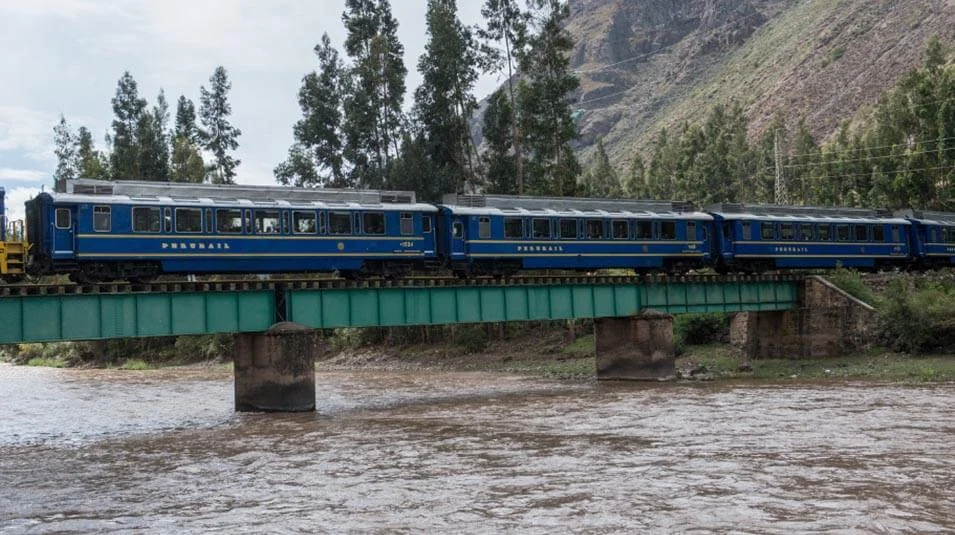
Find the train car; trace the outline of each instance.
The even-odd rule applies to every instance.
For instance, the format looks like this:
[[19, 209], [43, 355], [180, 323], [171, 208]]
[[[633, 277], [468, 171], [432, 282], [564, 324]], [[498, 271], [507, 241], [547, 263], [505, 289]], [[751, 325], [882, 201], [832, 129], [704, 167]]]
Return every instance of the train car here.
[[837, 267], [847, 267], [872, 270], [908, 266], [910, 262], [910, 244], [911, 222], [879, 210], [735, 204], [722, 204], [711, 207], [708, 212], [714, 216], [716, 229], [717, 268], [722, 271], [739, 271], [754, 272], [779, 269], [829, 269]]
[[5, 189], [0, 185], [0, 280], [11, 282], [17, 282], [25, 276], [25, 256], [28, 247], [22, 221], [11, 221], [7, 215], [5, 203]]
[[955, 265], [955, 213], [908, 210], [895, 214], [911, 222], [912, 226], [910, 243], [911, 253], [918, 268], [933, 268], [950, 267]]
[[591, 270], [607, 268], [623, 268], [638, 271], [680, 271], [707, 266], [711, 263], [710, 215], [695, 211], [689, 204], [664, 201], [639, 201], [482, 195], [448, 195], [440, 207], [439, 226], [439, 252], [457, 275], [480, 274], [505, 275], [520, 270]]
[[38, 274], [68, 272], [77, 282], [122, 279], [148, 279], [164, 273], [186, 273], [191, 274], [337, 272], [347, 277], [365, 274], [397, 275], [437, 261], [434, 226], [437, 207], [415, 202], [413, 197], [389, 197], [381, 192], [349, 192], [334, 190], [293, 190], [289, 188], [257, 188], [226, 186], [184, 186], [131, 183], [105, 183], [92, 189], [74, 187], [71, 193], [42, 193], [27, 203], [28, 234], [35, 237], [29, 261], [29, 270]]

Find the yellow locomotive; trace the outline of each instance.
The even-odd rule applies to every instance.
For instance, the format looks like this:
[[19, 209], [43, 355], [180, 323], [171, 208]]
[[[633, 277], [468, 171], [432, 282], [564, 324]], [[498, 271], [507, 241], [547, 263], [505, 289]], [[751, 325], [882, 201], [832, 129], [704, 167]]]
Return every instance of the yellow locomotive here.
[[25, 274], [25, 263], [28, 246], [26, 239], [23, 221], [10, 221], [6, 214], [4, 202], [5, 190], [0, 186], [0, 279], [13, 282], [22, 279]]

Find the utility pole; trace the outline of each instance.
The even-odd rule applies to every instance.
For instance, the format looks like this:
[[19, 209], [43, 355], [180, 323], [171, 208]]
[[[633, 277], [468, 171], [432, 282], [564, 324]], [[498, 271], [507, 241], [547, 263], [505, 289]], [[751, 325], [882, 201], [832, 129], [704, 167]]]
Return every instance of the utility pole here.
[[777, 205], [787, 204], [788, 196], [782, 172], [779, 129], [776, 129], [774, 137], [774, 154], [775, 172], [774, 195], [774, 200]]

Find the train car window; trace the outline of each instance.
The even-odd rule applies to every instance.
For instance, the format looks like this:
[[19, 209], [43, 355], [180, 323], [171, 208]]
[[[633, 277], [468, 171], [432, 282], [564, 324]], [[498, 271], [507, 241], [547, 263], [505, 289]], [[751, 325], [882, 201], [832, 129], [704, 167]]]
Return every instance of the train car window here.
[[452, 228], [452, 237], [456, 239], [460, 239], [464, 237], [463, 223], [460, 221], [454, 221]]
[[577, 239], [578, 235], [577, 228], [577, 219], [560, 219], [559, 223], [560, 237], [564, 239]]
[[955, 228], [948, 228], [949, 234], [947, 242], [951, 243], [955, 242]]
[[202, 210], [191, 208], [175, 208], [175, 227], [177, 233], [198, 233], [202, 231]]
[[245, 225], [245, 233], [250, 235], [252, 232], [252, 214], [251, 210], [245, 210], [245, 217], [244, 221]]
[[479, 239], [489, 239], [491, 236], [491, 225], [490, 218], [486, 216], [481, 216], [483, 217], [479, 217], [479, 223], [478, 227], [479, 231]]
[[293, 211], [292, 216], [292, 232], [295, 234], [315, 234], [316, 230], [316, 215], [314, 211]]
[[872, 226], [872, 241], [877, 242], [884, 242], [885, 238], [884, 225], [879, 224]]
[[361, 232], [361, 217], [360, 213], [355, 212], [353, 217], [354, 221], [354, 226], [353, 226], [355, 235], [356, 234], [360, 234]]
[[93, 230], [97, 232], [109, 232], [111, 229], [111, 206], [93, 206]]
[[761, 225], [761, 239], [771, 241], [776, 239], [775, 227], [774, 223], [763, 222], [759, 225]]
[[504, 218], [504, 232], [506, 238], [522, 238], [524, 234], [524, 222], [522, 218]]
[[164, 208], [164, 230], [167, 234], [172, 232], [172, 213], [170, 208]]
[[604, 237], [603, 226], [603, 220], [598, 220], [591, 219], [586, 221], [586, 225], [587, 237], [590, 239], [600, 239]]
[[849, 225], [841, 225], [836, 225], [836, 235], [837, 241], [848, 241], [850, 236], [849, 229]]
[[423, 233], [430, 233], [432, 230], [432, 221], [431, 216], [425, 215], [422, 219], [422, 229]]
[[780, 240], [790, 240], [794, 239], [794, 223], [780, 223]]
[[899, 226], [895, 225], [894, 224], [891, 228], [891, 235], [892, 241], [896, 243], [900, 241], [900, 230]]
[[927, 227], [928, 242], [938, 242], [938, 227]]
[[663, 221], [660, 226], [660, 239], [668, 240], [672, 240], [676, 239], [676, 222], [672, 221]]
[[648, 221], [638, 221], [636, 225], [636, 236], [635, 236], [637, 240], [648, 240], [652, 239], [653, 233], [652, 226], [652, 222]]
[[853, 233], [855, 241], [868, 241], [868, 227], [865, 225], [854, 225], [854, 231]]
[[284, 234], [288, 234], [290, 229], [289, 228], [289, 216], [288, 211], [281, 211], [282, 233]]
[[409, 213], [400, 213], [400, 235], [410, 235], [414, 233], [414, 223], [413, 214]]
[[628, 222], [621, 220], [613, 220], [612, 223], [612, 233], [613, 239], [627, 239], [629, 234], [628, 229]]
[[132, 210], [132, 232], [157, 233], [161, 231], [161, 210], [157, 207], [134, 207]]
[[242, 232], [242, 211], [237, 209], [216, 209], [216, 232], [226, 234], [237, 234]]
[[831, 237], [830, 233], [831, 229], [831, 225], [825, 224], [823, 225], [818, 225], [817, 232], [819, 241], [830, 241]]
[[799, 225], [800, 231], [800, 240], [805, 241], [813, 241], [813, 225], [809, 223], [803, 223]]
[[326, 235], [326, 217], [327, 217], [325, 212], [319, 212], [319, 234]]
[[72, 225], [71, 218], [71, 213], [70, 209], [66, 208], [57, 208], [55, 212], [55, 225], [57, 229], [70, 229]]
[[344, 235], [352, 233], [351, 220], [351, 215], [347, 212], [328, 212], [329, 224], [329, 233], [335, 235]]
[[205, 217], [206, 233], [213, 233], [213, 226], [212, 209], [208, 208], [205, 211]]
[[276, 210], [255, 210], [254, 214], [255, 232], [261, 234], [278, 234], [280, 230], [279, 212]]
[[743, 222], [741, 225], [741, 230], [742, 240], [747, 241], [752, 240], [752, 224], [749, 222]]
[[383, 212], [366, 212], [363, 214], [364, 226], [364, 230], [365, 234], [374, 235], [385, 235], [385, 217]]
[[688, 221], [686, 226], [686, 230], [687, 240], [691, 241], [695, 241], [697, 239], [696, 222], [694, 221]]
[[550, 219], [533, 219], [532, 222], [533, 237], [537, 239], [546, 239], [551, 237]]

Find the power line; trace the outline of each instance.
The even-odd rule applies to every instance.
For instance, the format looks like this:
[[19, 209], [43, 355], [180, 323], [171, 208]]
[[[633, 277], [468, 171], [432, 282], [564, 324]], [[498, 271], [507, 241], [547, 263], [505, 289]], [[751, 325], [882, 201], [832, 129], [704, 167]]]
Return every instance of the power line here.
[[[923, 154], [930, 154], [940, 152], [945, 152], [955, 150], [955, 145], [942, 149], [915, 151], [907, 152], [903, 154], [890, 154], [860, 158], [840, 160], [823, 160], [805, 163], [784, 165], [783, 168], [790, 169], [809, 167], [824, 164], [840, 164], [871, 161], [894, 158], [901, 158]], [[954, 136], [937, 141], [955, 140]], [[813, 155], [823, 156], [822, 152], [818, 153], [813, 153]]]
[[[884, 171], [880, 170], [876, 174], [891, 175], [900, 173], [922, 171], [935, 171], [948, 169], [951, 170], [955, 170], [955, 165], [945, 165], [941, 166], [891, 170]], [[866, 172], [862, 173], [851, 173], [831, 175], [812, 176], [809, 178], [816, 179], [844, 178], [855, 177], [873, 176], [874, 172]]]

